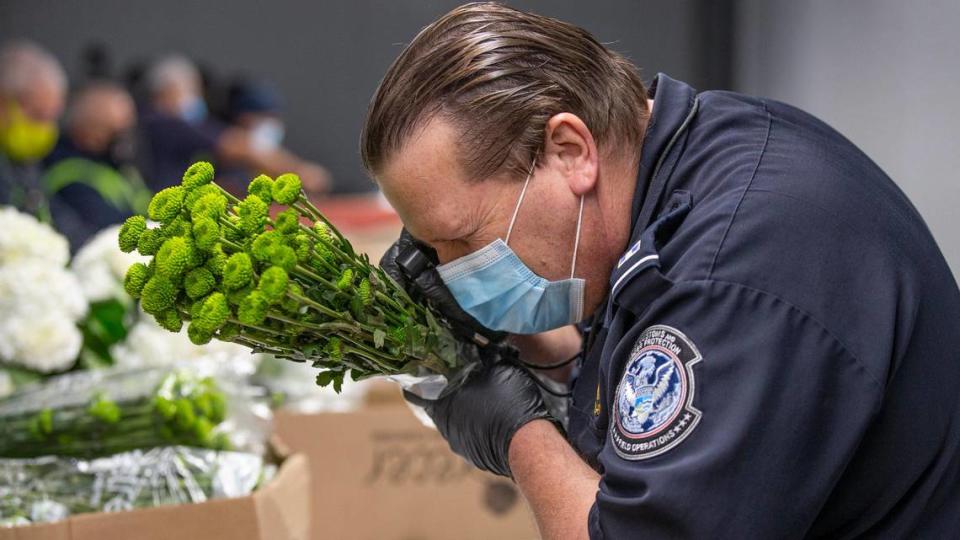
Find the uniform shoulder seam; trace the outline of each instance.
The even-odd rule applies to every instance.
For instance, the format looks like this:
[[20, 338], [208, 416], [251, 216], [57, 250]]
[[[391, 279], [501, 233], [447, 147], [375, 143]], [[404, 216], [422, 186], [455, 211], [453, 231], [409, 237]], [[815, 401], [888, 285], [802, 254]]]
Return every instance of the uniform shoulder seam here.
[[709, 278], [707, 279], [697, 279], [678, 281], [673, 286], [706, 286], [714, 284], [738, 288], [766, 296], [783, 305], [788, 309], [797, 313], [814, 324], [829, 336], [843, 351], [848, 356], [867, 373], [873, 383], [882, 391], [885, 386], [869, 366], [864, 363], [860, 359], [843, 340], [815, 315], [780, 296], [770, 291], [761, 289], [737, 282]]
[[713, 257], [707, 275], [707, 279], [712, 278], [719, 256], [745, 197], [751, 186], [756, 176], [766, 151], [770, 137], [772, 124], [772, 116], [764, 103], [762, 104], [767, 120], [766, 131], [764, 135], [763, 144], [749, 180], [743, 188], [740, 194], [735, 207], [725, 227], [719, 243]]

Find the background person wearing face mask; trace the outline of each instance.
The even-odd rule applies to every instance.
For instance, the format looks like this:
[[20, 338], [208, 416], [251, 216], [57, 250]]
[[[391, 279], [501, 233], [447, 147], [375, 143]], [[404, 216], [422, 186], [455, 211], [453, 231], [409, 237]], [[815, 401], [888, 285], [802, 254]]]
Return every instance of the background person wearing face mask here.
[[48, 195], [53, 224], [69, 238], [72, 249], [76, 250], [91, 236], [108, 225], [119, 223], [134, 213], [145, 212], [150, 195], [133, 163], [135, 147], [134, 136], [136, 113], [132, 98], [124, 89], [112, 83], [98, 82], [81, 89], [73, 99], [66, 117], [64, 131], [54, 150], [44, 161], [43, 186]]
[[147, 183], [154, 191], [178, 183], [184, 170], [195, 160], [205, 159], [225, 168], [245, 169], [271, 175], [293, 172], [299, 174], [304, 185], [314, 193], [321, 193], [329, 189], [330, 179], [326, 170], [314, 163], [301, 159], [278, 145], [264, 144], [264, 138], [244, 125], [227, 125], [210, 116], [203, 94], [201, 76], [195, 65], [186, 58], [175, 56], [162, 59], [152, 66], [145, 77], [150, 99], [141, 120], [144, 143], [142, 162]]
[[[407, 396], [425, 409], [453, 450], [478, 467], [514, 479], [528, 500], [544, 538], [954, 538], [960, 522], [960, 289], [922, 218], [890, 178], [853, 144], [820, 120], [782, 102], [723, 91], [700, 91], [660, 73], [647, 88], [634, 65], [574, 25], [488, 2], [457, 7], [421, 31], [387, 71], [370, 105], [361, 141], [364, 163], [407, 228], [381, 263], [409, 292], [442, 310], [461, 338], [483, 344], [487, 362], [437, 401]], [[569, 421], [564, 426], [544, 404], [528, 366], [553, 367], [571, 363]]]
[[67, 83], [63, 69], [55, 58], [36, 45], [26, 42], [10, 43], [0, 48], [0, 204], [9, 204], [42, 217], [46, 217], [46, 206], [40, 179], [40, 162], [53, 148], [57, 140], [58, 129], [57, 122], [63, 110]]

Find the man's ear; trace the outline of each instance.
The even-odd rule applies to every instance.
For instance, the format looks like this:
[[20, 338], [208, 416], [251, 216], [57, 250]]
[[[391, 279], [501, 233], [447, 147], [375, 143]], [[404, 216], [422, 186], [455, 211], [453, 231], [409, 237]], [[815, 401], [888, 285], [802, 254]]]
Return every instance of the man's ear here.
[[582, 195], [595, 188], [599, 167], [599, 158], [596, 144], [592, 134], [584, 122], [577, 115], [565, 112], [554, 115], [548, 120], [545, 130], [544, 153], [544, 162], [552, 162], [557, 164], [562, 174], [566, 179], [571, 190], [576, 195]]

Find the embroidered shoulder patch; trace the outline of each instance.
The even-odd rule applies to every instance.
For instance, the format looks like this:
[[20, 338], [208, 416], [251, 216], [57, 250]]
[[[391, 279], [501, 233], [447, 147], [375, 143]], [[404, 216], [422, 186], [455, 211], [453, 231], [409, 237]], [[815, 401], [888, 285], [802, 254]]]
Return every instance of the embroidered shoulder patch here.
[[692, 366], [702, 359], [696, 347], [683, 333], [669, 326], [657, 325], [647, 329], [639, 336], [631, 352], [618, 386], [613, 407], [611, 437], [616, 453], [626, 460], [643, 460], [665, 453], [683, 441], [697, 426], [702, 413], [694, 407], [695, 381]]

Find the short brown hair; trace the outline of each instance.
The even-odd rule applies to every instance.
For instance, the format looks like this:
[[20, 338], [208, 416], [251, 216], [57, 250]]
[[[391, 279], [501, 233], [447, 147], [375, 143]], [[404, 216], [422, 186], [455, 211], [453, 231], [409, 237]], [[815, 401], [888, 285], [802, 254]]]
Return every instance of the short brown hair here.
[[390, 66], [371, 101], [361, 139], [361, 153], [365, 168], [374, 175], [417, 127], [437, 113], [452, 121], [460, 132], [461, 164], [472, 179], [484, 179], [506, 168], [525, 175], [543, 144], [543, 132], [550, 117], [561, 112], [572, 112], [583, 120], [602, 149], [612, 141], [629, 148], [639, 145], [649, 113], [646, 90], [636, 67], [619, 54], [605, 47], [586, 31], [568, 23], [493, 3], [474, 3], [458, 7], [423, 29]]

